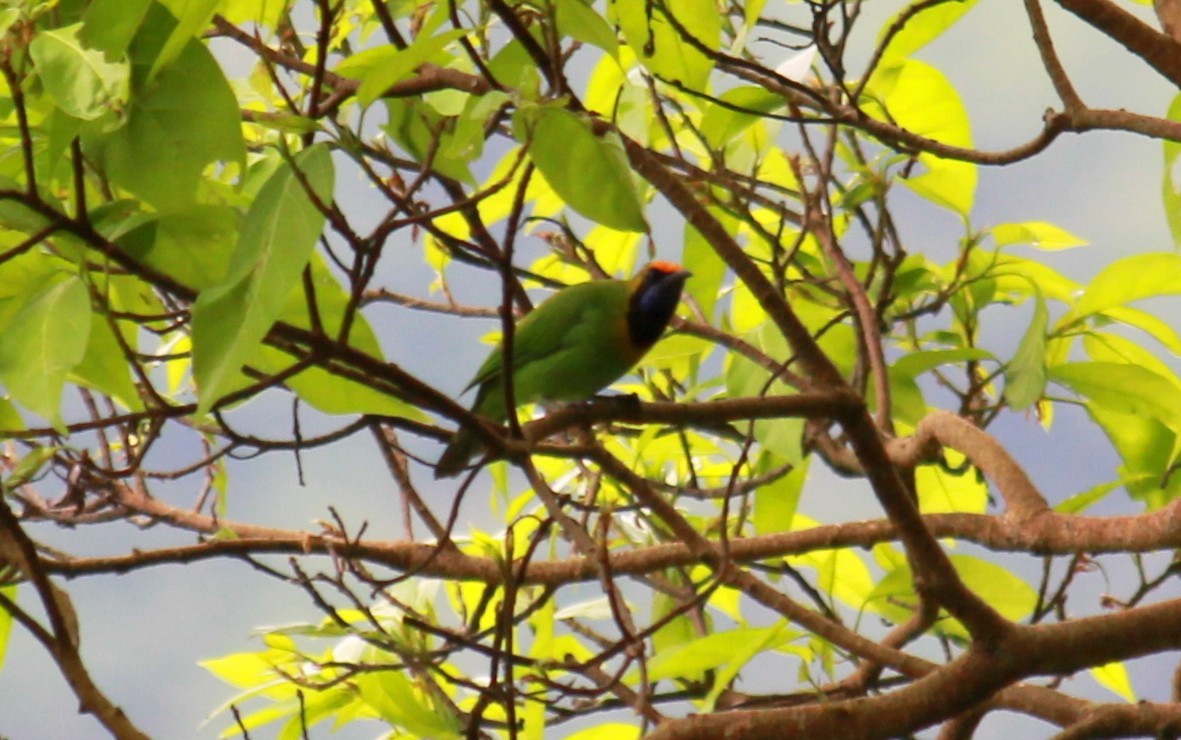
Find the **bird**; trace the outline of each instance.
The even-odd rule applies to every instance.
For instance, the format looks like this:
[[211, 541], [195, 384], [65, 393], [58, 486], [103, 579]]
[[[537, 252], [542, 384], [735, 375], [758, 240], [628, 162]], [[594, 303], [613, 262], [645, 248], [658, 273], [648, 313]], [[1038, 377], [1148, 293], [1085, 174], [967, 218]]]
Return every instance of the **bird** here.
[[[513, 399], [516, 406], [540, 402], [567, 402], [587, 400], [628, 372], [661, 337], [679, 302], [685, 281], [692, 274], [676, 263], [653, 260], [629, 280], [603, 279], [567, 286], [550, 296], [517, 324], [513, 334]], [[499, 424], [507, 418], [505, 394], [503, 344], [492, 351], [463, 392], [477, 388], [471, 411]], [[435, 466], [435, 478], [450, 478], [462, 471], [480, 448], [479, 440], [468, 428], [459, 429]]]

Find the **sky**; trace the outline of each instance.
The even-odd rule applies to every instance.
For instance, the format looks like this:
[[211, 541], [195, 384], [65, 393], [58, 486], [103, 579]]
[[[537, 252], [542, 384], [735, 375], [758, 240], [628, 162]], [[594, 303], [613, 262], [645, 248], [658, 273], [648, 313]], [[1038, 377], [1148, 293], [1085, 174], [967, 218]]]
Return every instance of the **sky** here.
[[[234, 692], [197, 666], [196, 661], [261, 646], [250, 635], [259, 626], [318, 620], [320, 615], [301, 592], [236, 562], [209, 562], [190, 566], [163, 566], [125, 576], [79, 579], [65, 584], [81, 616], [83, 655], [97, 683], [151, 736], [161, 738], [214, 738], [230, 719], [225, 715], [202, 727], [204, 717]], [[1052, 222], [1092, 242], [1086, 249], [1035, 255], [1075, 279], [1086, 280], [1112, 259], [1134, 253], [1173, 249], [1160, 201], [1161, 143], [1125, 133], [1062, 137], [1049, 151], [1029, 162], [982, 170], [973, 219], [975, 225], [1038, 219]], [[919, 56], [942, 69], [965, 96], [978, 146], [1005, 149], [1035, 135], [1045, 108], [1060, 106], [1041, 70], [1019, 3], [985, 2]], [[275, 455], [234, 465], [230, 496], [231, 518], [305, 529], [335, 505], [347, 521], [368, 521], [372, 537], [399, 537], [396, 496], [367, 436], [345, 446], [304, 452], [305, 485], [300, 487], [293, 458]], [[0, 739], [70, 740], [102, 736], [95, 721], [72, 712], [76, 704], [49, 657], [18, 627], [0, 672]], [[1165, 111], [1175, 91], [1144, 66], [1072, 16], [1052, 6], [1045, 9], [1061, 55], [1089, 104], [1156, 114]], [[1078, 412], [1065, 411], [1049, 435], [1030, 419], [1008, 414], [995, 428], [1053, 503], [1110, 478], [1117, 460], [1097, 431], [1087, 428]], [[390, 357], [457, 394], [487, 350], [475, 340], [494, 324], [380, 308], [370, 316]], [[161, 527], [135, 533], [118, 524], [73, 531], [36, 527], [35, 536], [80, 553], [118, 552], [178, 541]], [[865, 485], [815, 473], [800, 509], [816, 519], [835, 521], [878, 516]], [[910, 250], [947, 255], [961, 229], [954, 218], [919, 201], [902, 199], [897, 216]], [[1107, 571], [1082, 577], [1076, 597], [1081, 608], [1120, 583], [1122, 565], [1112, 564]], [[392, 280], [408, 290], [431, 279], [418, 250], [409, 244]], [[1148, 698], [1164, 698], [1157, 682], [1173, 664], [1160, 659], [1136, 666], [1134, 685]], [[993, 342], [1015, 344], [1024, 330], [1025, 312], [1017, 308], [988, 327]], [[357, 207], [382, 207], [360, 182], [340, 182], [337, 197]], [[246, 417], [260, 423], [290, 411], [286, 401], [261, 399]], [[986, 724], [980, 738], [1012, 736], [1010, 720], [1002, 717]], [[656, 234], [661, 256], [680, 257], [675, 235]], [[1070, 687], [1091, 698], [1112, 698], [1081, 676]], [[867, 12], [885, 18], [902, 5], [878, 2], [867, 5]], [[374, 737], [382, 728], [371, 723], [340, 737]], [[186, 487], [164, 493], [180, 503], [192, 498]], [[450, 488], [441, 485], [433, 493], [450, 496]], [[415, 474], [427, 486], [428, 475], [420, 468]], [[459, 289], [474, 291], [460, 276]], [[422, 447], [432, 458], [438, 448]]]

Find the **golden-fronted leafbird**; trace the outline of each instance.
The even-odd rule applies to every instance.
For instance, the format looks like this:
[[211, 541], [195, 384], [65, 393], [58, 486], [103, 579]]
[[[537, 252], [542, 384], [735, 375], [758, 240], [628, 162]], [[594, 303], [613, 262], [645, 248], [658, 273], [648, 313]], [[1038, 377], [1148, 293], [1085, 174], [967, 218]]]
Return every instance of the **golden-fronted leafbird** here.
[[[598, 280], [566, 287], [550, 297], [517, 324], [514, 331], [512, 372], [515, 404], [557, 401], [579, 401], [588, 399], [627, 373], [661, 337], [678, 303], [689, 272], [670, 262], [654, 261], [639, 271], [631, 280]], [[471, 411], [499, 423], [506, 419], [503, 346], [495, 348], [465, 389], [478, 388]], [[471, 431], [460, 428], [436, 465], [436, 478], [458, 475], [480, 447]]]

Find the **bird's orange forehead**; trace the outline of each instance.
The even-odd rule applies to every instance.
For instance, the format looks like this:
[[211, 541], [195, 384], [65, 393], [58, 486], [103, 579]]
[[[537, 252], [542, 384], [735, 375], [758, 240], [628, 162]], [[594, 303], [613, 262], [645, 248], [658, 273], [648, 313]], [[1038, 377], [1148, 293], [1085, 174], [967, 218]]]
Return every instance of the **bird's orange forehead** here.
[[678, 264], [667, 261], [654, 261], [649, 264], [649, 269], [665, 273], [674, 273], [682, 271], [683, 268]]

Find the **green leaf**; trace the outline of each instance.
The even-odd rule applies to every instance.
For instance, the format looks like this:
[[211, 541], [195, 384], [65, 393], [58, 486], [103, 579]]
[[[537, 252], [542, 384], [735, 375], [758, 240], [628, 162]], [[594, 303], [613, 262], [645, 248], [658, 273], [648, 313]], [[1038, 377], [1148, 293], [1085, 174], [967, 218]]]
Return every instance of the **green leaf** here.
[[989, 351], [978, 348], [964, 348], [960, 349], [919, 351], [907, 354], [897, 360], [892, 367], [893, 371], [911, 378], [915, 378], [938, 367], [949, 364], [956, 364], [971, 360], [994, 360], [995, 356]]
[[1175, 355], [1181, 356], [1181, 336], [1171, 324], [1156, 317], [1144, 311], [1126, 306], [1106, 309], [1101, 313], [1107, 319], [1139, 329], [1155, 339]]
[[[12, 615], [7, 609], [0, 609], [0, 669], [2, 669], [7, 650], [12, 624]], [[0, 585], [0, 593], [12, 602], [16, 601], [17, 588], [16, 584]]]
[[[652, 635], [654, 654], [660, 654], [677, 646], [688, 643], [697, 638], [698, 633], [687, 613], [682, 614], [670, 620]], [[654, 623], [665, 618], [683, 604], [683, 600], [660, 591], [654, 591], [652, 595], [652, 622]], [[671, 573], [667, 575], [675, 582], [679, 583], [683, 579], [680, 575]], [[687, 677], [698, 681], [703, 677], [699, 674]]]
[[1094, 403], [1087, 405], [1087, 411], [1112, 442], [1123, 463], [1120, 469], [1120, 479], [1132, 498], [1145, 502], [1151, 510], [1168, 503], [1181, 493], [1181, 476], [1170, 475], [1179, 435], [1156, 418], [1139, 414], [1114, 412]]
[[626, 156], [616, 134], [609, 133], [601, 137], [594, 135], [587, 120], [560, 108], [546, 107], [537, 110], [529, 138], [530, 157], [553, 190], [581, 215], [611, 228], [623, 231], [646, 232], [648, 228]]
[[27, 301], [0, 336], [0, 377], [13, 399], [26, 408], [48, 420], [59, 429], [62, 425], [60, 410], [61, 394], [67, 374], [83, 359], [90, 334], [91, 314], [89, 295], [86, 287], [78, 277], [52, 278]]
[[8, 30], [21, 18], [22, 13], [20, 8], [14, 7], [10, 7], [0, 10], [0, 35], [7, 34]]
[[765, 114], [781, 109], [785, 106], [785, 102], [781, 96], [774, 94], [764, 88], [755, 86], [740, 86], [726, 91], [719, 98], [719, 102], [712, 103], [706, 108], [700, 124], [700, 132], [712, 148], [719, 149], [759, 121], [764, 119], [758, 114]]
[[166, 65], [149, 83], [148, 74], [166, 36], [176, 23], [161, 6], [153, 5], [129, 49], [132, 65], [132, 94], [126, 124], [108, 133], [91, 126], [83, 131], [84, 150], [98, 162], [116, 185], [131, 192], [160, 210], [179, 210], [193, 204], [204, 169], [215, 162], [244, 163], [245, 153], [238, 102], [215, 58], [204, 44], [190, 38], [173, 64]]
[[1005, 223], [994, 226], [991, 231], [997, 247], [1012, 244], [1027, 244], [1046, 251], [1057, 251], [1087, 245], [1088, 242], [1053, 224], [1042, 222], [1026, 222], [1022, 223]]
[[1136, 702], [1137, 698], [1131, 684], [1130, 678], [1125, 665], [1121, 662], [1115, 662], [1100, 666], [1089, 669], [1093, 677], [1098, 683], [1130, 703]]
[[[752, 397], [764, 395], [789, 395], [797, 391], [779, 379], [771, 380], [771, 374], [766, 369], [739, 353], [729, 353], [726, 358], [725, 380], [729, 397]], [[754, 422], [754, 436], [763, 448], [785, 462], [799, 465], [803, 459], [803, 439], [804, 418], [783, 418], [779, 419], [762, 419]], [[781, 335], [765, 324], [745, 338], [772, 358], [790, 356], [786, 342]]]
[[707, 49], [717, 49], [721, 40], [722, 15], [713, 0], [680, 0], [676, 3], [658, 4], [642, 0], [608, 0], [609, 18], [622, 30], [625, 41], [640, 61], [656, 76], [670, 82], [680, 83], [692, 89], [704, 90], [714, 62], [689, 41], [685, 40], [668, 18], [667, 12], [671, 10], [676, 21], [691, 36]]
[[484, 95], [469, 96], [463, 110], [458, 117], [449, 142], [441, 154], [444, 158], [469, 163], [480, 157], [484, 151], [485, 137], [485, 128], [489, 121], [510, 99], [506, 93], [494, 90]]
[[461, 725], [456, 717], [429, 701], [417, 690], [405, 670], [392, 668], [388, 670], [364, 672], [354, 677], [352, 681], [362, 700], [392, 727], [405, 730], [417, 737], [446, 738], [460, 736]]
[[13, 404], [7, 398], [0, 398], [0, 432], [13, 432], [25, 429], [27, 425], [22, 417]]
[[559, 32], [563, 35], [597, 47], [618, 59], [619, 55], [619, 46], [615, 31], [607, 22], [603, 16], [582, 0], [558, 0], [555, 7], [556, 21]]
[[[1163, 160], [1162, 198], [1166, 217], [1175, 245], [1181, 248], [1181, 142], [1163, 139]], [[1167, 111], [1167, 118], [1172, 121], [1181, 121], [1181, 93], [1174, 98]]]
[[[320, 367], [311, 367], [288, 379], [287, 384], [300, 398], [322, 412], [330, 414], [376, 414], [426, 420], [423, 413], [415, 407], [364, 382], [334, 374]], [[310, 264], [321, 325], [329, 336], [338, 336], [350, 295], [328, 269], [320, 255], [314, 253]], [[359, 312], [354, 319], [348, 340], [350, 346], [379, 359], [383, 357], [378, 340], [365, 316]], [[290, 367], [293, 361], [290, 356], [276, 349], [263, 345], [258, 353], [248, 363], [266, 373], [276, 374]], [[287, 304], [279, 318], [286, 323], [303, 328], [310, 328], [306, 298], [300, 289], [290, 292]]]
[[199, 291], [223, 282], [226, 278], [241, 219], [236, 210], [227, 205], [192, 205], [182, 210], [161, 214], [143, 222], [118, 238], [119, 245], [139, 262], [160, 271], [183, 285]]
[[[907, 59], [893, 66], [879, 68], [871, 78], [866, 92], [886, 110], [879, 111], [868, 105], [867, 110], [876, 117], [891, 121], [913, 133], [947, 145], [972, 147], [972, 139], [969, 118], [958, 93], [945, 76], [935, 67], [913, 59]], [[972, 208], [977, 179], [977, 167], [972, 163], [941, 158], [929, 153], [918, 154], [918, 161], [926, 167], [927, 172], [904, 179], [904, 184], [923, 197], [966, 218]]]
[[[952, 0], [947, 2], [939, 3], [917, 13], [909, 19], [904, 27], [892, 37], [882, 56], [880, 65], [887, 66], [901, 61], [941, 35], [975, 5], [976, 0]], [[883, 29], [883, 33], [891, 25], [887, 24]], [[909, 11], [909, 7], [902, 12]]]
[[1050, 379], [1069, 388], [1104, 409], [1122, 414], [1142, 415], [1157, 419], [1174, 429], [1181, 427], [1181, 398], [1174, 383], [1145, 368], [1134, 365], [1106, 362], [1078, 362], [1054, 366], [1049, 369]]
[[1005, 618], [1011, 621], [1021, 621], [1031, 614], [1036, 604], [1037, 596], [1035, 589], [1026, 582], [1005, 568], [995, 563], [975, 556], [957, 554], [949, 556], [965, 585], [1001, 614]]
[[154, 79], [160, 70], [179, 58], [183, 49], [208, 27], [220, 0], [157, 0], [176, 17], [177, 22], [153, 63], [148, 79]]
[[104, 52], [108, 59], [118, 59], [123, 56], [152, 4], [152, 0], [94, 0], [87, 7], [82, 16], [82, 29], [79, 34], [79, 38], [86, 47]]
[[790, 531], [805, 482], [811, 457], [807, 457], [787, 474], [756, 489], [752, 519], [756, 535]]
[[1098, 274], [1087, 287], [1075, 310], [1077, 316], [1087, 316], [1148, 297], [1181, 294], [1181, 255], [1174, 253], [1152, 253], [1129, 256], [1111, 263]]
[[60, 450], [58, 446], [47, 445], [35, 448], [26, 454], [9, 472], [3, 483], [4, 487], [11, 490], [27, 483], [35, 478], [41, 471], [47, 462], [51, 460]]
[[101, 51], [85, 48], [78, 37], [83, 24], [75, 24], [70, 26], [37, 34], [29, 46], [29, 52], [45, 89], [56, 106], [68, 114], [80, 119], [93, 120], [109, 112], [123, 109], [130, 94], [130, 66], [125, 62], [108, 62]]
[[[131, 371], [121, 346], [108, 322], [100, 316], [92, 322], [90, 333], [83, 358], [72, 370], [69, 377], [74, 381], [108, 395], [130, 410], [140, 410], [144, 406], [131, 377]], [[136, 346], [134, 332], [126, 331], [123, 338], [133, 350]]]
[[[757, 628], [744, 627], [711, 634], [670, 648], [654, 656], [648, 663], [648, 679], [654, 681], [691, 676], [726, 665], [733, 664], [739, 669], [758, 651], [777, 647], [795, 638], [798, 633], [789, 628], [785, 620], [773, 626]], [[752, 646], [758, 648], [751, 653]]]
[[1115, 333], [1092, 331], [1083, 335], [1083, 344], [1088, 356], [1092, 361], [1123, 363], [1143, 367], [1169, 380], [1177, 386], [1178, 392], [1181, 392], [1181, 380], [1171, 368], [1143, 346]]
[[[202, 291], [193, 309], [193, 370], [199, 393], [198, 415], [206, 413], [238, 376], [238, 371], [253, 354], [287, 304], [289, 296], [309, 260], [326, 219], [313, 202], [290, 166], [283, 166], [266, 182], [247, 214], [225, 283]], [[301, 152], [293, 161], [322, 204], [331, 203], [333, 188], [333, 165], [327, 145], [318, 145]]]
[[1020, 411], [1036, 403], [1044, 394], [1047, 378], [1046, 343], [1046, 331], [1048, 324], [1048, 314], [1045, 301], [1035, 286], [1035, 300], [1033, 316], [1012, 360], [1005, 368], [1005, 380], [1004, 397], [1013, 410]]
[[[472, 144], [470, 135], [465, 133], [459, 143], [454, 143], [453, 120], [440, 114], [431, 106], [420, 99], [402, 98], [392, 98], [385, 101], [389, 121], [383, 128], [398, 144], [418, 162], [427, 163], [442, 175], [470, 184], [476, 182], [465, 159], [439, 156], [439, 152], [450, 152], [453, 145], [462, 150]], [[514, 191], [506, 188], [509, 199]]]
[[355, 96], [362, 106], [367, 107], [377, 100], [393, 85], [411, 76], [417, 68], [439, 54], [450, 44], [468, 33], [466, 29], [454, 29], [435, 36], [419, 35], [405, 50], [392, 46], [384, 46], [360, 52], [348, 58], [337, 67], [336, 72], [343, 76], [361, 81]]
[[1079, 514], [1108, 496], [1112, 492], [1124, 486], [1125, 482], [1121, 480], [1117, 480], [1095, 486], [1087, 490], [1071, 496], [1053, 507], [1054, 512], [1065, 514]]
[[[712, 319], [721, 294], [727, 266], [696, 228], [687, 221], [684, 226], [682, 247], [684, 264], [693, 271], [693, 279], [686, 284], [686, 290], [696, 302], [707, 319]], [[734, 219], [727, 217], [720, 217], [720, 221], [733, 236], [735, 226]], [[715, 212], [715, 216], [723, 216]]]
[[951, 472], [938, 465], [923, 465], [915, 468], [915, 477], [920, 509], [924, 514], [945, 513], [982, 513], [986, 511], [988, 502], [988, 487], [979, 475], [975, 468], [969, 467], [964, 472], [957, 474]]

